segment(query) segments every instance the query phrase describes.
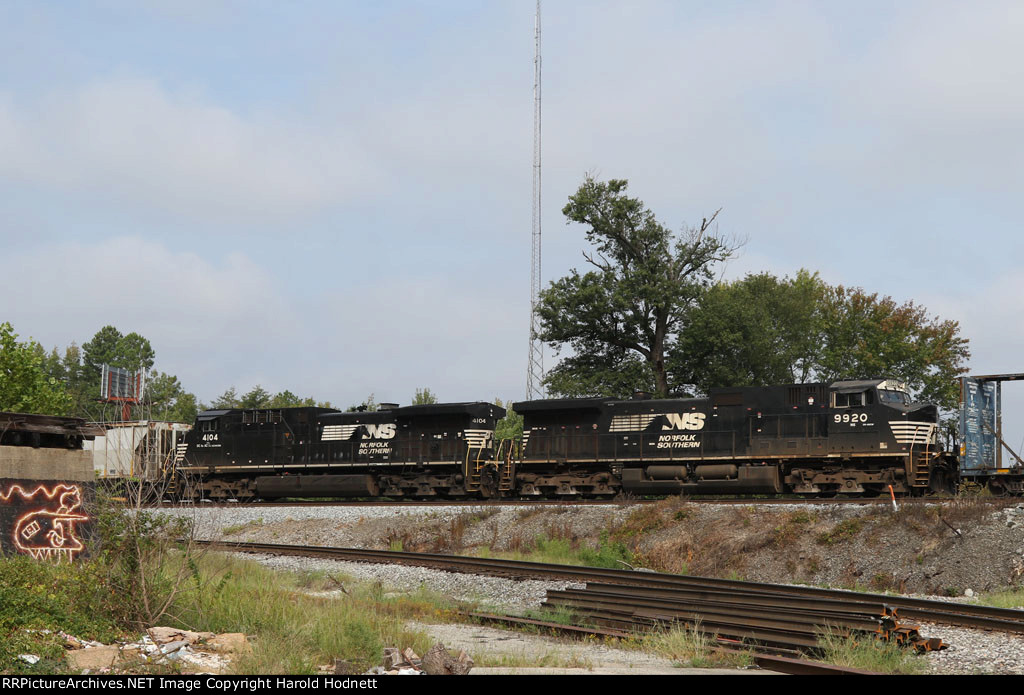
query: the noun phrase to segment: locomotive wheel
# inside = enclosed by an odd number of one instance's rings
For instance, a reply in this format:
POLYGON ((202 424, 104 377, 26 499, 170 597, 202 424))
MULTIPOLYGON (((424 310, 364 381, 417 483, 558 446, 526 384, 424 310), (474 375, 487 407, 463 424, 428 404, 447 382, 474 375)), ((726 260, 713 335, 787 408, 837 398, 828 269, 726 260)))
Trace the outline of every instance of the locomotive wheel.
POLYGON ((1003 497, 1008 496, 1008 492, 1004 483, 997 479, 990 479, 988 483, 988 487, 992 495, 998 497, 1003 497))
POLYGON ((953 477, 947 469, 939 467, 933 469, 929 483, 928 493, 935 495, 950 495, 955 494, 956 488, 953 477))
POLYGON ((494 499, 500 497, 499 475, 496 467, 489 466, 481 472, 480 485, 480 495, 486 499, 494 499))

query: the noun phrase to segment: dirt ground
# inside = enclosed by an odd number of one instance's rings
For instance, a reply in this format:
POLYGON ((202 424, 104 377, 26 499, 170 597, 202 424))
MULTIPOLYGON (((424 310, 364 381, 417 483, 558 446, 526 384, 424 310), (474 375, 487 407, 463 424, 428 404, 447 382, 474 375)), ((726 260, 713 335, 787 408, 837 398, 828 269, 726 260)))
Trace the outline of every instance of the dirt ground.
POLYGON ((569 675, 703 675, 722 674, 773 675, 774 672, 758 669, 681 668, 674 665, 670 660, 634 650, 617 649, 606 645, 566 640, 475 625, 412 623, 410 627, 426 632, 453 651, 464 650, 482 663, 473 667, 471 675, 516 674, 569 675))

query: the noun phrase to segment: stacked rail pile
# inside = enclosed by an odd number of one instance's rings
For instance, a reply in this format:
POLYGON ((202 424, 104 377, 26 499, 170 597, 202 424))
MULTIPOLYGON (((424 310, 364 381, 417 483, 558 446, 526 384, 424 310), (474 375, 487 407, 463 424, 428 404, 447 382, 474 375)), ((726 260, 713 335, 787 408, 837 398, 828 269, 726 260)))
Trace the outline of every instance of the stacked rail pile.
POLYGON ((585 589, 549 590, 544 606, 551 609, 568 608, 584 623, 625 632, 645 631, 675 625, 688 626, 721 641, 741 643, 779 650, 810 653, 818 650, 820 636, 827 634, 843 637, 872 637, 912 647, 921 653, 946 647, 940 639, 922 637, 917 627, 901 622, 896 609, 876 601, 794 596, 774 591, 770 584, 742 590, 731 587, 693 589, 682 587, 642 587, 590 582, 585 589))

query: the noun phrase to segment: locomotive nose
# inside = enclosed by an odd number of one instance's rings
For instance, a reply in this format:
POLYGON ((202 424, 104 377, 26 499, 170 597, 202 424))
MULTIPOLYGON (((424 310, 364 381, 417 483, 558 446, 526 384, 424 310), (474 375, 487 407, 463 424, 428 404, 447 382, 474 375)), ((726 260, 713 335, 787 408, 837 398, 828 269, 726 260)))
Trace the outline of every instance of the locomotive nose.
POLYGON ((925 422, 938 422, 938 409, 936 405, 932 404, 922 404, 912 403, 907 406, 905 411, 908 419, 925 422))

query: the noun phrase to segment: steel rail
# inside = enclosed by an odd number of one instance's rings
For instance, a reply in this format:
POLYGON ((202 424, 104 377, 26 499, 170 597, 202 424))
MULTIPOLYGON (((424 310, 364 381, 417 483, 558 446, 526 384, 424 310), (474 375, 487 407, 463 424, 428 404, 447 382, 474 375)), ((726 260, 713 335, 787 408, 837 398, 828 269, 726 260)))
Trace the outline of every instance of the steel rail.
POLYGON ((612 608, 616 606, 628 606, 634 610, 645 611, 647 615, 675 618, 687 618, 691 621, 705 619, 742 619, 746 625, 772 627, 816 633, 825 625, 841 628, 882 633, 885 628, 884 622, 887 616, 882 609, 875 613, 845 614, 830 612, 797 612, 766 609, 753 603, 744 605, 725 605, 708 602, 699 604, 631 596, 623 593, 610 594, 571 589, 559 591, 549 590, 546 601, 554 605, 612 608))
POLYGON ((1024 610, 1003 608, 879 594, 870 594, 840 590, 801 586, 766 584, 746 581, 677 575, 638 571, 596 568, 488 558, 477 558, 421 553, 275 544, 240 543, 220 541, 203 541, 210 547, 239 552, 310 556, 347 561, 425 566, 453 572, 497 575, 519 579, 534 578, 652 587, 671 591, 680 588, 752 593, 770 596, 806 597, 855 602, 876 602, 897 609, 901 617, 959 626, 1024 633, 1024 610))
POLYGON ((614 587, 615 591, 605 592, 572 589, 548 591, 545 607, 569 608, 585 618, 621 629, 649 629, 660 624, 687 624, 703 632, 724 636, 749 638, 794 648, 815 649, 822 634, 830 633, 843 635, 872 634, 881 639, 911 645, 920 652, 943 648, 941 640, 922 638, 917 626, 903 624, 884 606, 872 606, 857 614, 825 611, 766 610, 754 604, 746 605, 735 603, 722 606, 710 603, 656 599, 635 594, 627 587, 614 587))
POLYGON ((754 655, 754 661, 759 667, 770 670, 792 675, 886 675, 876 672, 836 665, 772 655, 754 655))
POLYGON ((892 612, 896 610, 886 604, 875 601, 859 601, 803 596, 795 596, 748 592, 739 592, 732 590, 707 588, 699 589, 679 588, 670 590, 658 588, 587 582, 587 590, 612 595, 620 593, 624 595, 649 597, 668 601, 752 605, 805 612, 813 611, 842 613, 867 613, 880 614, 884 611, 892 612))
MULTIPOLYGON (((779 654, 753 653, 752 657, 756 665, 763 669, 791 675, 883 675, 871 671, 789 657, 779 654)), ((481 613, 465 613, 468 617, 488 623, 539 628, 570 636, 599 637, 626 639, 636 637, 635 633, 618 630, 598 629, 511 616, 504 616, 481 613)), ((748 651, 758 645, 739 644, 727 639, 718 639, 718 650, 725 652, 748 651)))

